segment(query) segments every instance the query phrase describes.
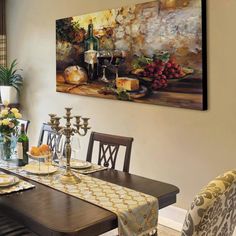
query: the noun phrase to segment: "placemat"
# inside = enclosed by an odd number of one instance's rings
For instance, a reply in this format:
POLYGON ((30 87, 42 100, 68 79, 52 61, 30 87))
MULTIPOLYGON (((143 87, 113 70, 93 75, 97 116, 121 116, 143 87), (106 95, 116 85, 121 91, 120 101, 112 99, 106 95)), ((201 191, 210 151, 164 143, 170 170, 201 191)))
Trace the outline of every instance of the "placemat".
MULTIPOLYGON (((15 192, 26 190, 36 187, 32 184, 27 182, 28 181, 20 180, 19 182, 14 185, 7 187, 0 187, 0 195, 9 194, 15 192)), ((0 174, 4 174, 6 173, 2 173, 0 174)))
POLYGON ((71 185, 61 183, 58 178, 62 170, 59 170, 56 174, 48 176, 33 175, 26 172, 21 168, 9 167, 4 169, 6 169, 25 177, 66 193, 104 208, 115 213, 118 217, 118 224, 119 236, 144 236, 151 235, 156 232, 158 216, 158 201, 155 197, 136 191, 123 187, 101 180, 86 175, 78 174, 82 181, 79 184, 71 185))
POLYGON ((76 169, 72 168, 73 171, 77 173, 84 174, 88 174, 95 173, 95 172, 107 170, 107 167, 105 167, 95 164, 91 164, 93 165, 89 168, 85 169, 76 169))
MULTIPOLYGON (((74 172, 82 174, 89 174, 94 173, 100 171, 106 170, 109 168, 96 164, 92 163, 91 167, 83 169, 73 168, 71 168, 73 171, 74 172)), ((53 162, 53 165, 57 166, 58 168, 59 166, 58 162, 53 162)))

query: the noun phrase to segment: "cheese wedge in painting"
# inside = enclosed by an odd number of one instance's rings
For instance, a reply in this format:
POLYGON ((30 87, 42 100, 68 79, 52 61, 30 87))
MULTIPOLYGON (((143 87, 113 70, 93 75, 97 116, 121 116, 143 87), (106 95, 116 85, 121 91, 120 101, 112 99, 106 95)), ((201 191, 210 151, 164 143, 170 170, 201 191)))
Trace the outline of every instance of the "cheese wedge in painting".
POLYGON ((138 90, 139 88, 139 81, 140 80, 131 78, 125 77, 121 77, 116 79, 116 87, 119 89, 128 90, 126 91, 131 91, 138 90))

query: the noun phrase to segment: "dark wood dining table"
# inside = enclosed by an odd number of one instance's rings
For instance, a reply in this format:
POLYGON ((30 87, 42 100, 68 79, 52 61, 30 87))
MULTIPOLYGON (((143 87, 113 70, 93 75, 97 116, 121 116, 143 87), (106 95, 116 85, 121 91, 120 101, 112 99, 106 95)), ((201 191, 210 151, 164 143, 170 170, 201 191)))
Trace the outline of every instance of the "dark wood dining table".
MULTIPOLYGON (((35 188, 28 190, 1 196, 0 199, 0 212, 5 214, 24 225, 31 230, 41 236, 93 236, 101 234, 116 228, 118 223, 116 214, 105 209, 85 201, 69 195, 36 182, 20 176, 20 177, 35 185, 35 188)), ((170 184, 146 178, 116 170, 108 169, 90 174, 90 176, 125 187, 151 195, 159 199, 159 209, 160 209, 175 203, 177 195, 179 191, 178 187, 170 184)), ((1 171, 8 173, 10 172, 0 168, 1 171)))

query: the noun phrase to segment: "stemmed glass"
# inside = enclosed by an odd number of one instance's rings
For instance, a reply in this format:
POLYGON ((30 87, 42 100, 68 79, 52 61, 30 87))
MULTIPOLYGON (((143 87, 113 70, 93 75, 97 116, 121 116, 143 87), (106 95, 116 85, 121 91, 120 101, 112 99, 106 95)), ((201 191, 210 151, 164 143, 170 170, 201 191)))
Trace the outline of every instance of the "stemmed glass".
POLYGON ((38 172, 42 171, 41 170, 41 161, 44 159, 40 157, 36 158, 38 159, 38 172))
POLYGON ((80 143, 79 136, 75 134, 76 135, 72 136, 71 141, 72 155, 72 159, 78 159, 76 158, 77 156, 79 160, 79 155, 81 147, 80 143))
POLYGON ((59 166, 61 169, 64 165, 63 160, 64 149, 65 145, 65 137, 63 136, 59 136, 58 138, 57 136, 56 143, 56 154, 59 162, 59 166))
POLYGON ((106 70, 107 67, 111 64, 113 56, 111 51, 107 50, 100 50, 99 52, 98 50, 97 56, 98 62, 101 66, 103 70, 102 69, 102 74, 101 81, 108 83, 109 83, 109 81, 105 74, 106 70))
POLYGON ((113 53, 112 63, 115 67, 116 71, 115 69, 116 78, 120 77, 119 76, 118 71, 119 66, 125 59, 125 51, 119 50, 114 50, 113 53))
POLYGON ((52 155, 53 157, 52 152, 45 158, 45 162, 47 163, 45 163, 47 166, 48 178, 49 176, 49 171, 50 167, 52 164, 52 155))

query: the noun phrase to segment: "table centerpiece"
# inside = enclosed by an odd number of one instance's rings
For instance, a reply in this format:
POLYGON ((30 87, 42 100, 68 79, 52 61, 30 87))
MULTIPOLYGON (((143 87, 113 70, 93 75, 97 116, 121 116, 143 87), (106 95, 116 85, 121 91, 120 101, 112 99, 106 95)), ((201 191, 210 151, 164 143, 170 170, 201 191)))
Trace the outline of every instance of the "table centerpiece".
POLYGON ((71 112, 72 108, 65 108, 66 112, 65 116, 63 116, 63 117, 66 121, 65 126, 62 126, 60 121, 61 117, 59 117, 55 114, 49 114, 50 118, 50 120, 48 123, 51 127, 53 131, 59 135, 64 135, 65 137, 65 143, 64 152, 66 160, 66 164, 65 171, 60 177, 60 181, 65 184, 75 184, 80 182, 80 180, 79 176, 74 174, 71 170, 71 137, 76 134, 80 135, 81 136, 85 136, 90 128, 88 125, 89 118, 85 118, 78 115, 76 116, 72 116, 71 112), (75 117, 75 122, 76 123, 72 124, 71 120, 75 117))
POLYGON ((19 120, 22 116, 18 109, 16 108, 12 108, 8 107, 8 102, 4 102, 4 108, 1 110, 0 115, 0 150, 1 158, 5 160, 10 160, 16 146, 16 138, 18 131, 18 127, 19 123, 18 118, 19 120))

